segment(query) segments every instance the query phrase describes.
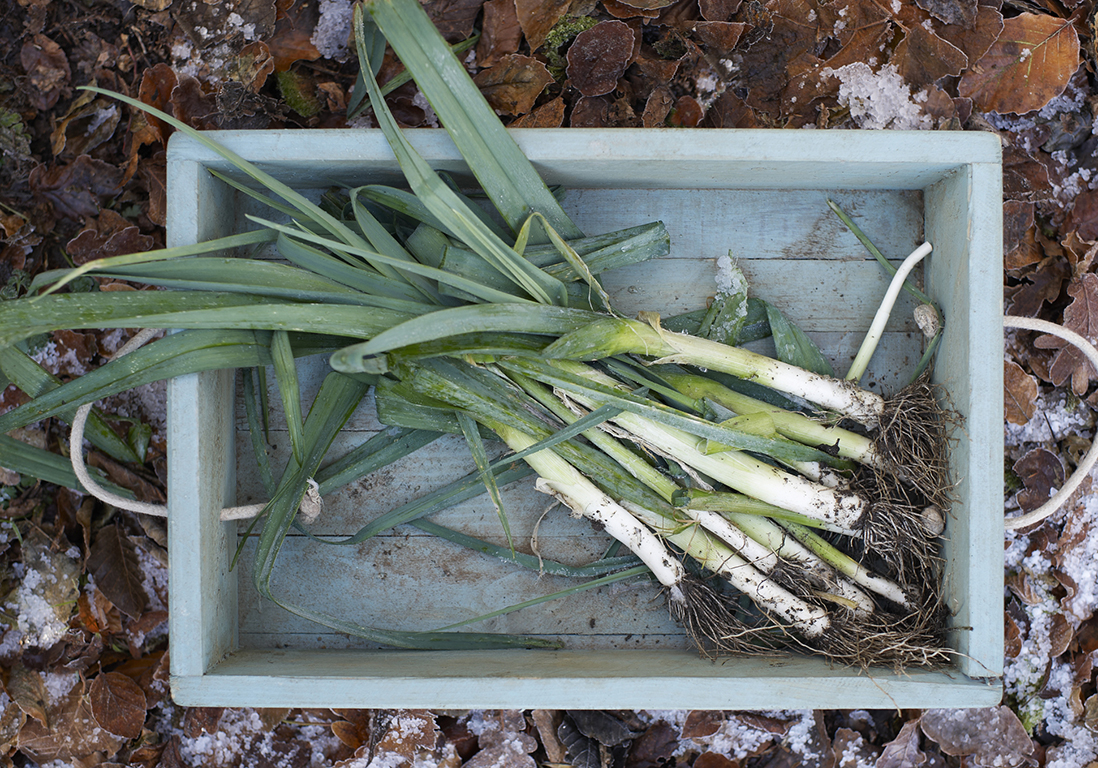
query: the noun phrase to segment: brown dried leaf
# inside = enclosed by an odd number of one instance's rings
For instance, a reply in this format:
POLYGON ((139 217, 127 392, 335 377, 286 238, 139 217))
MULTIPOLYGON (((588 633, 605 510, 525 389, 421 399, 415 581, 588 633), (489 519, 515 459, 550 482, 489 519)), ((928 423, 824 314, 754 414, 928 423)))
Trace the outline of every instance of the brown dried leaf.
POLYGON ((906 722, 894 740, 886 745, 876 764, 876 768, 917 768, 927 762, 927 756, 919 749, 920 739, 919 722, 915 720, 906 722))
POLYGON ((518 118, 509 125, 513 128, 557 128, 562 127, 565 113, 565 102, 560 96, 551 101, 518 118))
POLYGON ((1048 500, 1054 489, 1063 485, 1065 473, 1062 461, 1055 453, 1043 448, 1036 448, 1030 450, 1020 459, 1013 464, 1012 468, 1022 481, 1025 487, 1017 495, 1017 501, 1024 512, 1032 511, 1048 500))
POLYGON ((607 13, 617 19, 634 19, 638 18, 647 19, 659 18, 662 10, 658 8, 648 9, 638 8, 627 4, 618 0, 603 0, 602 4, 607 13))
POLYGON ((1098 190, 1086 189, 1075 197, 1070 211, 1063 224, 1061 230, 1065 232, 1074 232, 1082 241, 1093 242, 1098 240, 1098 190))
POLYGON ((783 94, 789 83, 789 64, 815 50, 815 42, 821 30, 821 20, 828 5, 817 7, 806 0, 771 0, 759 15, 747 19, 755 28, 749 33, 739 72, 748 88, 746 104, 759 113, 768 115, 775 123, 781 120, 783 94))
POLYGON ((1036 317, 1043 303, 1055 301, 1060 294, 1063 283, 1071 274, 1066 260, 1054 257, 1045 257, 1035 270, 1025 276, 1025 282, 1004 291, 1008 300, 1009 313, 1027 317, 1036 317))
MULTIPOLYGON (((1098 335, 1098 275, 1087 273, 1074 278, 1068 285, 1067 292, 1074 300, 1064 310, 1064 327, 1081 335, 1094 343, 1098 335)), ((1081 351, 1056 336, 1047 335, 1036 338, 1034 345, 1041 349, 1060 349, 1050 369, 1053 384, 1060 387, 1070 376, 1073 392, 1079 395, 1085 394, 1090 382, 1095 376, 1094 369, 1081 351)))
POLYGON ((35 196, 50 204, 58 215, 75 220, 99 214, 100 203, 117 195, 121 189, 123 172, 114 166, 83 154, 74 161, 67 165, 49 167, 42 165, 33 169, 28 178, 29 185, 35 196))
POLYGON ((312 43, 311 39, 319 18, 319 3, 299 2, 292 3, 285 11, 280 13, 275 25, 274 34, 266 42, 273 58, 276 72, 287 71, 296 61, 314 61, 322 56, 319 51, 312 43))
POLYGON ((679 742, 677 730, 663 720, 658 720, 646 729, 631 745, 627 761, 630 768, 656 768, 670 763, 672 756, 679 746, 679 742))
POLYGON ((723 711, 693 710, 687 713, 682 729, 682 738, 702 738, 713 735, 718 732, 727 719, 727 715, 723 711))
POLYGON ((455 43, 469 37, 473 32, 475 20, 479 14, 484 0, 432 0, 424 5, 426 11, 444 38, 451 43, 455 43))
POLYGON ((559 710, 534 709, 531 715, 547 757, 549 763, 564 763, 567 758, 566 750, 557 733, 564 714, 559 710))
POLYGON ((692 768, 739 768, 741 764, 739 761, 734 761, 727 756, 718 752, 706 751, 697 757, 692 764, 692 768))
POLYGON ((40 765, 56 760, 69 761, 101 753, 109 757, 117 753, 125 741, 99 727, 94 720, 90 703, 84 695, 84 686, 79 680, 71 690, 48 709, 51 727, 47 729, 35 720, 28 720, 19 733, 18 746, 22 752, 40 765))
POLYGON ((728 89, 707 110, 703 123, 705 127, 726 128, 757 128, 759 125, 754 112, 749 105, 728 89))
POLYGON ((665 84, 656 88, 649 94, 642 117, 643 126, 647 128, 663 126, 674 104, 674 98, 670 89, 665 84))
POLYGON ((1004 383, 1005 392, 1004 399, 1006 420, 1013 424, 1022 425, 1028 422, 1034 415, 1036 411, 1036 399, 1038 388, 1037 380, 1028 374, 1016 362, 1005 360, 1004 383))
POLYGON ((699 21, 695 25, 694 30, 698 40, 702 43, 709 52, 719 57, 725 57, 729 55, 739 42, 747 26, 745 23, 720 22, 699 21))
POLYGON ((86 228, 66 244, 66 248, 76 264, 81 265, 92 260, 126 254, 146 251, 153 247, 155 238, 141 234, 138 227, 117 213, 109 209, 103 209, 98 217, 89 217, 85 224, 86 228))
POLYGON ((1033 156, 1018 147, 1012 145, 1003 148, 1003 177, 1004 199, 1011 200, 1039 201, 1049 198, 1051 186, 1047 168, 1033 156))
POLYGON ((146 709, 146 697, 140 686, 126 675, 116 672, 106 672, 98 675, 92 683, 90 690, 90 702, 93 716, 100 727, 113 734, 128 739, 134 739, 141 735, 145 721, 146 709))
POLYGON ((1006 705, 988 708, 961 710, 932 709, 925 712, 920 722, 923 732, 939 744, 944 753, 955 756, 972 756, 974 765, 980 766, 1003 765, 1017 765, 1033 752, 1033 743, 1018 717, 1006 705))
POLYGON ((572 0, 515 0, 516 11, 519 22, 530 48, 531 53, 537 50, 544 44, 547 35, 556 24, 568 12, 572 0))
POLYGON ((972 29, 975 24, 977 13, 978 0, 916 0, 917 5, 927 11, 936 18, 949 25, 957 25, 967 29, 972 29))
POLYGON ((1003 16, 998 8, 987 5, 979 5, 973 26, 969 29, 959 25, 936 26, 935 31, 937 35, 946 40, 964 52, 970 62, 978 61, 998 39, 1003 29, 1003 16))
POLYGON ((103 470, 110 481, 133 492, 136 498, 140 501, 157 504, 163 504, 166 500, 163 489, 158 485, 158 481, 144 476, 127 465, 119 462, 98 451, 90 451, 88 458, 89 465, 103 470))
POLYGON ((217 128, 218 111, 215 94, 205 92, 201 83, 195 78, 188 75, 183 75, 178 78, 178 85, 173 89, 170 99, 172 114, 178 119, 196 129, 203 130, 217 128))
POLYGON ((684 95, 677 100, 673 111, 670 118, 672 126, 693 128, 699 125, 704 117, 704 110, 698 101, 690 95, 684 95))
POLYGON ((410 761, 414 759, 418 751, 433 751, 440 735, 435 715, 428 710, 403 709, 388 712, 388 718, 382 722, 384 733, 378 740, 374 748, 375 753, 400 755, 410 761))
POLYGON ((228 73, 231 78, 244 84, 251 92, 256 93, 263 87, 269 75, 275 71, 275 61, 267 44, 258 40, 250 43, 244 47, 229 66, 228 73))
POLYGON ((492 107, 499 113, 507 115, 519 115, 527 113, 532 109, 539 95, 554 79, 544 64, 537 59, 519 54, 509 54, 501 57, 498 64, 480 72, 474 77, 474 81, 492 107))
POLYGON ((742 3, 742 0, 699 0, 699 9, 701 17, 707 21, 719 22, 730 21, 742 3))
POLYGON ((132 618, 137 618, 145 612, 148 604, 148 596, 143 585, 143 577, 135 547, 126 535, 115 525, 107 525, 97 533, 88 556, 87 569, 94 578, 98 588, 121 612, 132 618))
POLYGON ((956 47, 920 25, 910 27, 902 41, 896 47, 892 60, 905 80, 917 88, 921 88, 936 82, 942 78, 960 74, 969 64, 967 56, 956 47))
POLYGON ((41 676, 37 671, 27 668, 21 662, 17 661, 11 667, 8 681, 5 687, 8 694, 22 712, 38 721, 45 727, 49 727, 47 708, 49 700, 49 695, 41 676))
POLYGON ((592 97, 603 95, 612 92, 632 59, 635 37, 632 29, 622 21, 603 21, 576 36, 567 53, 567 76, 583 96, 592 97))
POLYGON ((653 10, 665 8, 673 4, 677 0, 620 0, 625 4, 643 10, 653 10))
POLYGON ((1035 240, 1036 230, 1035 225, 1035 204, 1031 202, 1009 200, 1003 204, 1003 217, 1004 267, 1008 270, 1019 269, 1038 262, 1043 255, 1042 250, 1035 240))
POLYGON ((25 41, 20 53, 20 61, 28 79, 27 95, 32 105, 39 110, 48 110, 55 106, 63 91, 69 84, 71 77, 71 70, 65 54, 59 45, 44 35, 37 34, 25 41))
POLYGON ((0 711, 0 753, 5 754, 9 753, 13 747, 20 731, 27 719, 27 715, 19 708, 13 700, 9 698, 3 705, 0 711))
POLYGON ((116 104, 111 103, 104 99, 95 99, 90 92, 83 92, 81 96, 71 105, 68 112, 58 123, 51 136, 51 146, 54 155, 70 157, 88 153, 108 140, 114 133, 121 118, 121 113, 116 104))
POLYGON ((142 162, 139 166, 140 176, 145 185, 148 200, 145 212, 151 222, 159 226, 165 226, 166 222, 167 195, 166 186, 166 152, 160 150, 152 158, 142 162))
POLYGON ((1024 13, 1004 21, 1004 27, 997 41, 962 77, 958 85, 959 96, 971 98, 980 111, 1021 114, 1042 108, 1053 98, 1061 94, 1079 65, 1080 48, 1078 35, 1071 21, 1043 14, 1024 13))
POLYGON ((515 0, 488 0, 484 4, 484 14, 480 39, 477 46, 477 64, 482 67, 490 67, 498 63, 504 55, 518 52, 522 36, 522 28, 519 22, 515 0))

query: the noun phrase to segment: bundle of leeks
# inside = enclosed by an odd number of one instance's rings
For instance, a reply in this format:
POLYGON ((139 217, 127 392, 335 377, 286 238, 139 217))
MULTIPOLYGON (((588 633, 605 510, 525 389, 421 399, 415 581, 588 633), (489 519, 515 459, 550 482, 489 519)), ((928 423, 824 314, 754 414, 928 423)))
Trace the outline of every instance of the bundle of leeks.
MULTIPOLYGON (((272 500, 266 507, 252 574, 259 592, 301 615, 402 648, 493 641, 471 633, 457 638, 359 627, 277 599, 269 586, 275 559, 311 482, 324 492, 406 454, 446 430, 465 434, 478 467, 474 481, 388 519, 411 520, 482 483, 498 504, 497 471, 487 461, 478 424, 496 434, 539 474, 538 487, 619 537, 668 588, 670 609, 704 651, 720 653, 796 645, 855 663, 934 663, 945 659, 936 541, 948 500, 943 418, 925 381, 904 395, 929 413, 917 427, 874 395, 692 335, 669 332, 653 317, 633 322, 615 314, 595 275, 603 269, 667 253, 667 233, 659 222, 588 239, 576 228, 505 130, 415 0, 374 0, 356 9, 356 32, 363 86, 412 191, 367 185, 320 206, 168 115, 157 116, 209 146, 281 201, 223 175, 223 180, 287 216, 289 223, 255 219, 261 229, 201 244, 103 260, 78 269, 40 276, 33 288, 50 293, 86 272, 173 288, 171 292, 42 295, 0 306, 0 347, 18 357, 15 345, 33 334, 61 328, 154 327, 186 329, 50 392, 0 418, 0 432, 149 381, 211 368, 274 365, 294 454, 278 482, 259 460, 272 500), (463 154, 502 225, 429 167, 400 132, 374 79, 388 39, 463 154), (757 378, 776 368, 796 382, 790 391, 832 418, 838 412, 880 433, 876 440, 743 395, 712 371, 757 378), (337 463, 321 468, 330 443, 372 383, 377 385, 380 417, 395 426, 337 463), (301 411, 294 357, 329 351, 333 370, 307 417, 301 411), (206 252, 272 242, 289 264, 198 256, 206 252), (727 589, 750 596, 760 608, 751 616, 737 611, 727 589), (896 450, 918 433, 920 465, 896 450), (879 427, 900 422, 901 440, 879 427)), ((508 639, 498 643, 539 644, 531 638, 508 639)))

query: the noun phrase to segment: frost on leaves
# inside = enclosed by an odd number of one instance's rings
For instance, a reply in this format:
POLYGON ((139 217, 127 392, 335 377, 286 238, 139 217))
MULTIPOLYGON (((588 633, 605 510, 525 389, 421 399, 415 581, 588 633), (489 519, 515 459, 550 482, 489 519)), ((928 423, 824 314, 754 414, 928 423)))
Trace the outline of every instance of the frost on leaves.
POLYGON ((972 756, 971 764, 978 766, 1018 766, 1033 750, 1033 744, 1019 719, 1009 707, 999 706, 988 708, 965 710, 931 709, 923 715, 921 722, 923 732, 940 745, 943 752, 955 756, 972 756))

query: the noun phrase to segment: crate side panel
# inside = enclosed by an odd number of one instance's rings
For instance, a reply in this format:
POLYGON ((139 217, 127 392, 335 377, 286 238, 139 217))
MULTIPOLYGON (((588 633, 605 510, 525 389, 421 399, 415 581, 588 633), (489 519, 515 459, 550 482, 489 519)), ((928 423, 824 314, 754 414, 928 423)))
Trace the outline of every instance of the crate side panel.
POLYGON ((1002 611, 1002 547, 1003 527, 1001 482, 994 468, 1002 467, 1002 340, 1000 172, 998 166, 975 166, 948 178, 927 192, 927 235, 935 244, 930 283, 931 295, 940 299, 947 319, 935 375, 948 389, 952 403, 965 420, 954 432, 953 469, 957 482, 958 501, 948 527, 944 552, 949 565, 951 606, 955 611, 954 626, 974 628, 954 632, 954 644, 963 655, 960 669, 975 678, 1001 675, 1003 646, 1002 611))
POLYGON ((574 652, 561 651, 413 652, 392 651, 372 654, 334 651, 239 652, 200 681, 185 681, 214 705, 256 706, 258 685, 263 685, 263 706, 304 706, 468 708, 531 708, 717 709, 732 710, 837 708, 894 708, 899 700, 919 708, 997 705, 1002 694, 1000 686, 959 678, 949 671, 913 671, 904 675, 877 669, 859 674, 809 658, 743 659, 714 663, 689 652, 644 651, 574 652))
MULTIPOLYGON (((172 450, 169 455, 169 561, 174 578, 170 581, 170 630, 172 638, 188 638, 173 645, 172 674, 201 674, 235 647, 237 624, 237 594, 235 574, 228 572, 229 554, 235 533, 217 520, 217 513, 234 492, 232 409, 234 390, 231 373, 207 372, 171 380, 168 389, 168 439, 171 446, 189 446, 190 450, 172 450)), ((172 191, 172 205, 168 206, 167 242, 170 246, 193 243, 231 233, 238 224, 234 217, 233 190, 209 176, 200 164, 187 158, 186 145, 174 140, 169 147, 168 182, 172 191)))

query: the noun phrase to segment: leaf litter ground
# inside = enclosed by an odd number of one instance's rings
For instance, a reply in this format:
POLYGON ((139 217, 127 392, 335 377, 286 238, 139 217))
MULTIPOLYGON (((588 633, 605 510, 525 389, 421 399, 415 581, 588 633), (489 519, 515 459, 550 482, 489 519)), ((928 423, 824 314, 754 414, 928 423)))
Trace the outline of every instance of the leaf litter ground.
MULTIPOLYGON (((1087 765, 1098 759, 1098 699, 1092 663, 1098 647, 1098 489, 1086 482, 1077 497, 1041 525, 1007 535, 1006 554, 1007 695, 1001 707, 975 711, 665 712, 467 712, 181 709, 167 697, 166 540, 164 524, 105 509, 88 496, 0 471, 3 692, 0 696, 0 749, 6 761, 46 765, 249 766, 496 767, 545 765, 726 768, 744 766, 1087 765)), ((1098 332, 1098 136, 1095 132, 1095 8, 1092 0, 1001 3, 997 0, 746 0, 428 0, 425 7, 452 44, 480 33, 464 60, 496 110, 515 126, 851 128, 903 128, 995 131, 1004 143, 1005 299, 1007 311, 1062 323, 1093 339, 1098 332)), ((74 89, 89 82, 136 96, 200 128, 335 128, 372 124, 369 115, 348 116, 355 73, 349 54, 350 3, 345 0, 146 0, 68 4, 21 0, 0 10, 0 298, 17 297, 42 270, 163 245, 166 126, 74 89)), ((1098 374, 1053 338, 1012 331, 1006 347, 1005 510, 1034 509, 1071 472, 1095 433, 1098 374)), ((142 461, 125 461, 92 451, 92 461, 140 498, 161 500, 165 488, 163 401, 155 390, 106 404, 106 421, 142 461)), ((33 341, 32 357, 62 380, 99 366, 126 338, 118 332, 60 332, 33 341)), ((394 114, 405 127, 436 125, 435 116, 411 83, 388 95, 394 114)), ((67 426, 55 418, 12 435, 60 453, 67 426)), ((98 278, 73 289, 129 292, 137 286, 98 278)), ((28 399, 13 384, 0 391, 0 413, 28 399)), ((385 59, 380 81, 399 75, 399 63, 385 59)))

